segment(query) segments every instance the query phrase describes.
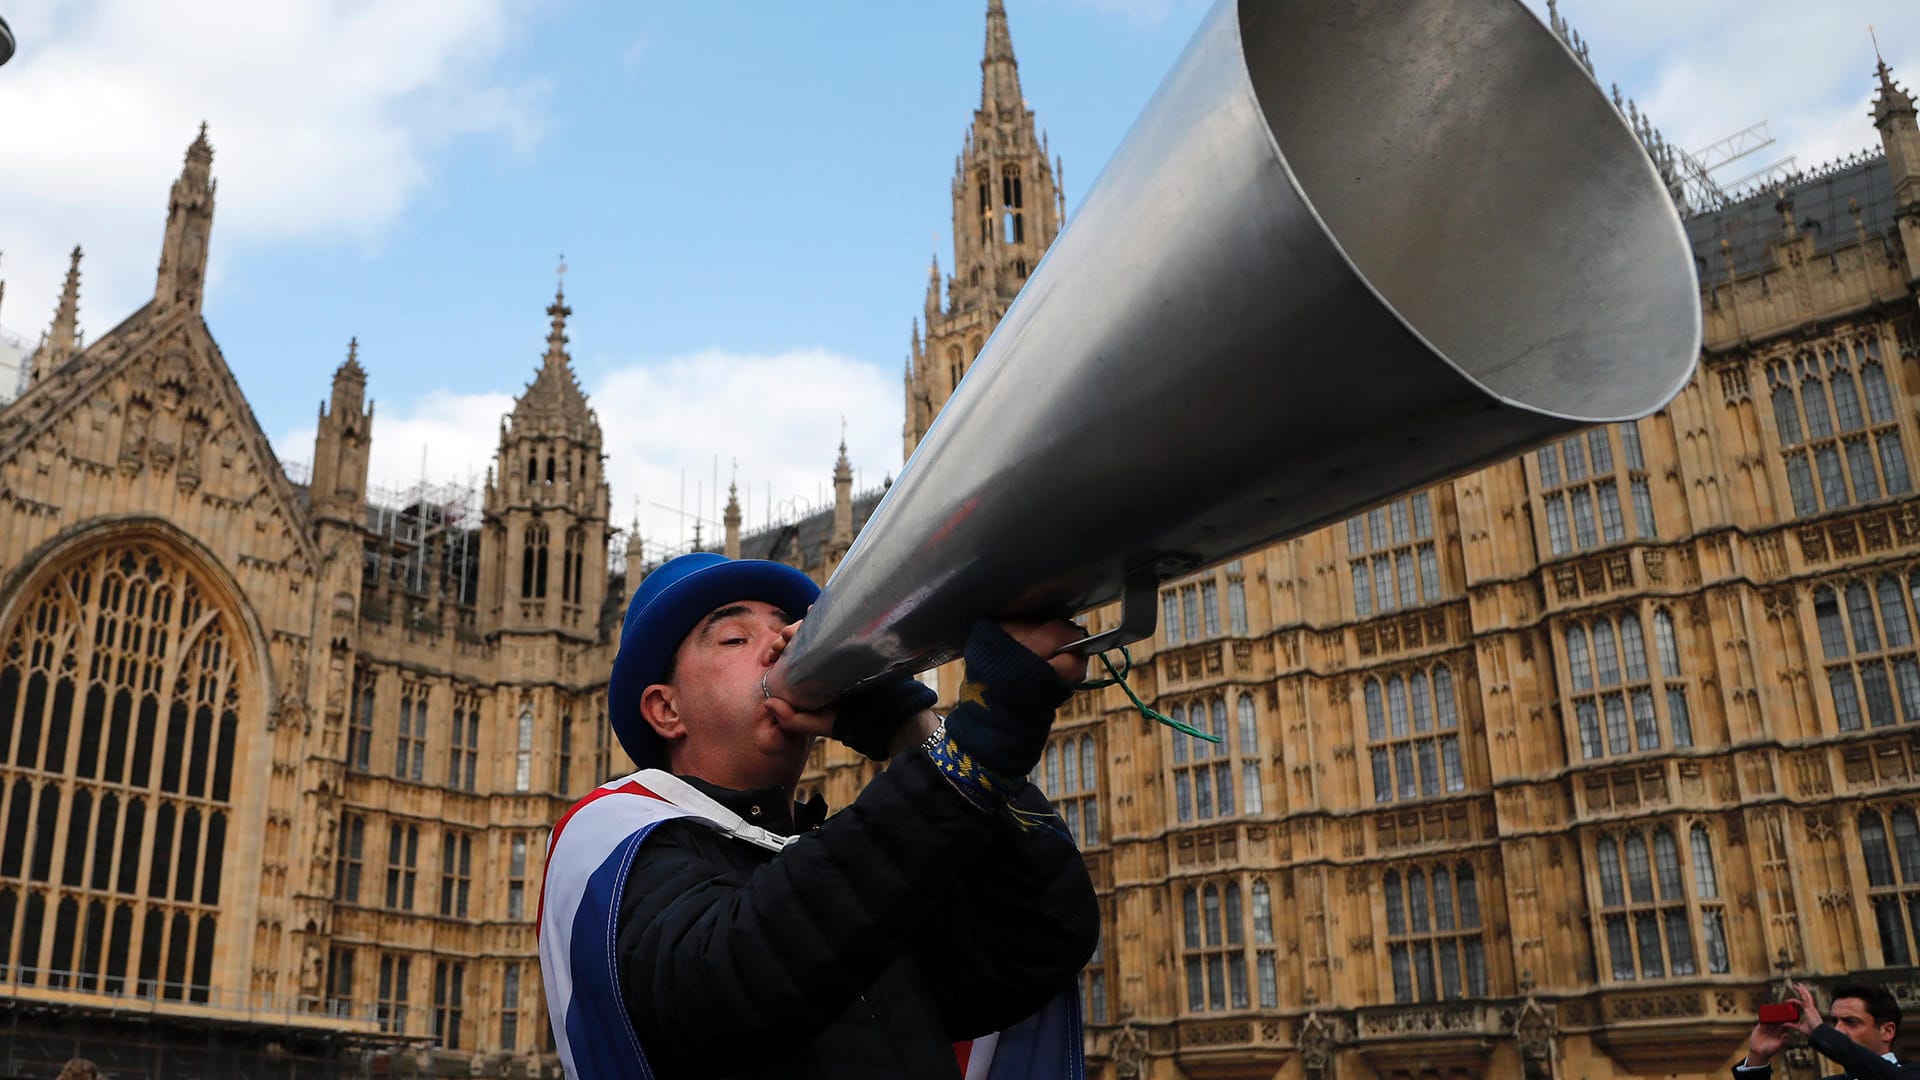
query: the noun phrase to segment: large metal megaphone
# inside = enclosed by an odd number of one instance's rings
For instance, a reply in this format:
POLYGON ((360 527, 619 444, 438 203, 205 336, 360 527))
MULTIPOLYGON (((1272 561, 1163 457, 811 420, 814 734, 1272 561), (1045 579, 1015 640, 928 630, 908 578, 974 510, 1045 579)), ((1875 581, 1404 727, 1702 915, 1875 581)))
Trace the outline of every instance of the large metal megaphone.
POLYGON ((817 707, 884 673, 922 669, 953 657, 976 617, 1063 614, 1124 597, 1121 627, 1089 646, 1113 646, 1152 633, 1158 581, 1339 520, 1388 497, 1491 463, 1581 425, 1641 417, 1665 405, 1689 380, 1700 345, 1693 259, 1665 184, 1625 123, 1570 51, 1516 0, 1220 0, 1026 286, 861 534, 771 677, 774 692, 800 706, 817 707))

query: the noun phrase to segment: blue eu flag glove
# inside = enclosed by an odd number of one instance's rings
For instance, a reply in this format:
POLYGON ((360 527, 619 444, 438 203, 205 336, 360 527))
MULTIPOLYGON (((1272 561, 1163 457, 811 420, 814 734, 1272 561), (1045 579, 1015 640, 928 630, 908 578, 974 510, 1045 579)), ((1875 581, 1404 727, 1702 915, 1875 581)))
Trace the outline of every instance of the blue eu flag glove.
POLYGON ((965 649, 966 679, 953 712, 947 718, 947 731, 956 746, 999 779, 1009 782, 1021 782, 1041 758, 1056 709, 1071 696, 1072 690, 1045 660, 1013 638, 999 624, 984 619, 976 621, 965 649))

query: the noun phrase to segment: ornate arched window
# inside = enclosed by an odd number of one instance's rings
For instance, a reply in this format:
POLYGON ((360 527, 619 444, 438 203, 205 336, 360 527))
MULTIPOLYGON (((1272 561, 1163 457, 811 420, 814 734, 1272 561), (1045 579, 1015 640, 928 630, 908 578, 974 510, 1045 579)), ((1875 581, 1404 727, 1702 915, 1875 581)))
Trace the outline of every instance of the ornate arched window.
POLYGON ((1416 669, 1404 676, 1368 677, 1362 685, 1375 802, 1422 798, 1465 790, 1465 780, 1458 733, 1458 706, 1454 698, 1455 686, 1450 668, 1444 663, 1427 670, 1416 669))
POLYGON ((1920 601, 1920 571, 1913 572, 1904 582, 1895 574, 1883 574, 1870 583, 1863 578, 1838 587, 1822 585, 1814 591, 1814 608, 1836 720, 1842 731, 1920 720, 1920 661, 1916 660, 1913 617, 1908 610, 1909 595, 1920 601))
POLYGON ((1788 482, 1788 491, 1796 516, 1805 516, 1911 491, 1911 480, 1896 412, 1881 360, 1878 336, 1871 334, 1858 338, 1839 338, 1801 349, 1792 358, 1778 357, 1767 364, 1772 410, 1788 482))
POLYGON ((244 630, 191 569, 162 544, 145 541, 86 549, 27 593, 0 640, 0 875, 0 979, 110 993, 132 992, 200 1002, 210 999, 234 763, 241 750, 241 716, 251 673, 243 658, 244 630), (124 985, 131 970, 142 985, 124 985))
POLYGON ((523 599, 545 598, 546 594, 549 556, 549 529, 543 524, 534 523, 526 526, 523 535, 523 569, 521 587, 521 595, 523 599))

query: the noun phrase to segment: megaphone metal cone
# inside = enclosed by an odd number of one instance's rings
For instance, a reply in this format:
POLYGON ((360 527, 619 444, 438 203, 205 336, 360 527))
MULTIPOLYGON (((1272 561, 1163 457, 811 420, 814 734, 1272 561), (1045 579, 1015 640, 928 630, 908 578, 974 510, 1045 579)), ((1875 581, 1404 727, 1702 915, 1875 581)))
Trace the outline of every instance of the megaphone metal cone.
POLYGON ((1128 595, 1120 639, 1151 633, 1158 581, 1336 521, 1385 498, 1496 461, 1579 425, 1641 417, 1663 406, 1690 378, 1699 348, 1700 320, 1692 259, 1667 189, 1632 132, 1563 44, 1516 0, 1432 0, 1416 4, 1338 0, 1221 0, 997 329, 836 572, 771 679, 775 692, 801 706, 821 706, 871 678, 950 660, 976 617, 1060 615, 1128 595))

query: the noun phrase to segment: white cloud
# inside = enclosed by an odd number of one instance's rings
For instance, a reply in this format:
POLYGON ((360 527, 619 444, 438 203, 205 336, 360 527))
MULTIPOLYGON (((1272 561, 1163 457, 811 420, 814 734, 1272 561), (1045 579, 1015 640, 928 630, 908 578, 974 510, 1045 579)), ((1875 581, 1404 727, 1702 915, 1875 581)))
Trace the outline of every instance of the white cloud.
MULTIPOLYGON (((587 391, 602 428, 615 525, 627 527, 640 500, 641 529, 650 544, 677 545, 691 538, 694 518, 703 519, 702 538, 715 539, 725 490, 736 466, 747 530, 831 503, 831 481, 843 414, 856 491, 874 487, 899 470, 902 399, 897 376, 822 349, 798 349, 768 356, 710 350, 660 361, 618 367, 587 391), (715 469, 722 493, 715 499, 715 469)), ((495 460, 500 417, 512 409, 513 393, 438 390, 400 406, 377 405, 369 472, 371 485, 399 491, 419 482, 423 474, 430 484, 478 482, 495 460)), ((284 433, 273 441, 283 460, 304 463, 312 458, 314 428, 306 427, 284 433)))
MULTIPOLYGON (((1881 52, 1910 92, 1920 80, 1920 7, 1907 0, 1830 0, 1815 7, 1780 0, 1758 3, 1736 0, 1604 0, 1561 0, 1560 11, 1589 42, 1597 76, 1633 97, 1673 144, 1694 151, 1763 119, 1777 142, 1715 174, 1727 182, 1792 154, 1803 171, 1856 151, 1879 148, 1879 139, 1869 117, 1876 84, 1870 24, 1877 29, 1881 52)), ((1544 18, 1545 0, 1526 0, 1544 18)))
POLYGON ((35 332, 50 317, 67 251, 76 241, 87 247, 82 322, 96 335, 144 299, 150 288, 170 183, 200 121, 209 122, 219 188, 215 244, 221 247, 339 236, 373 244, 429 176, 431 151, 450 137, 479 135, 522 148, 538 136, 540 87, 505 84, 489 73, 525 0, 424 0, 369 4, 346 0, 215 0, 162 4, 144 0, 21 0, 6 12, 21 49, 0 76, 0 114, 7 117, 7 158, 17 166, 0 169, 0 203, 8 212, 0 240, 9 295, 0 319, 21 332, 35 332))
POLYGON ((725 495, 715 498, 715 473, 723 490, 736 463, 747 528, 768 524, 769 502, 774 519, 789 518, 832 499, 831 479, 844 415, 849 458, 856 472, 856 491, 872 487, 899 470, 903 403, 898 375, 822 349, 798 349, 771 356, 709 350, 660 362, 617 369, 589 391, 603 430, 617 524, 628 524, 640 499, 642 534, 670 544, 691 536, 691 520, 668 508, 684 507, 705 520, 703 536, 712 537, 725 495))

